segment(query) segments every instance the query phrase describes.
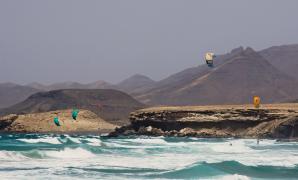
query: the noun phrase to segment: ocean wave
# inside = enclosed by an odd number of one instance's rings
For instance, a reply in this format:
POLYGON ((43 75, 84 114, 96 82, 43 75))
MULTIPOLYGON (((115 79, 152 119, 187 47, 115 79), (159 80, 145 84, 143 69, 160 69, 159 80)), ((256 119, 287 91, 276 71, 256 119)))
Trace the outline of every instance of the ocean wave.
POLYGON ((145 144, 153 144, 162 145, 166 145, 167 143, 164 139, 160 138, 137 138, 133 139, 129 139, 125 141, 136 143, 145 144))
POLYGON ((165 178, 188 179, 203 178, 209 177, 213 177, 215 179, 251 179, 248 177, 257 178, 263 178, 267 179, 276 178, 286 178, 290 179, 298 177, 298 167, 293 168, 270 166, 247 166, 235 161, 226 161, 218 163, 208 163, 204 162, 200 163, 196 163, 192 165, 177 169, 170 170, 162 173, 148 175, 149 177, 158 178, 165 178))
POLYGON ((62 144, 57 137, 42 137, 44 138, 32 139, 18 139, 16 140, 21 141, 27 143, 41 143, 56 144, 62 144))
POLYGON ((219 145, 214 145, 210 148, 215 152, 224 153, 244 153, 256 151, 251 148, 247 146, 243 143, 242 142, 240 143, 226 142, 228 143, 217 144, 219 145))
POLYGON ((91 146, 101 146, 102 145, 102 141, 100 139, 94 138, 85 138, 87 139, 83 139, 85 140, 89 143, 86 143, 91 146))
POLYGON ((77 144, 81 143, 80 138, 74 138, 70 136, 67 136, 67 140, 68 139, 75 143, 79 143, 77 144))
POLYGON ((28 159, 28 158, 20 153, 12 151, 0 151, 0 160, 5 161, 20 161, 28 159))
MULTIPOLYGON (((270 179, 274 178, 289 179, 298 177, 298 157, 297 153, 298 143, 277 142, 273 140, 262 140, 259 145, 255 139, 213 139, 191 138, 142 137, 130 138, 102 138, 98 136, 80 136, 58 135, 18 135, 10 138, 1 139, 0 148, 0 161, 5 163, 0 164, 0 175, 7 172, 11 169, 16 168, 20 169, 25 168, 31 169, 35 167, 48 168, 49 177, 57 172, 69 177, 74 175, 80 177, 106 177, 118 179, 146 179, 151 178, 164 179, 235 179, 246 180, 250 178, 270 179)), ((33 173, 41 173, 41 171, 37 171, 33 173)))
POLYGON ((249 180, 252 179, 247 176, 240 175, 236 174, 232 175, 228 175, 211 178, 214 180, 249 180))
POLYGON ((43 151, 39 153, 43 153, 46 157, 62 159, 80 159, 91 158, 96 157, 96 155, 89 151, 82 148, 74 148, 76 149, 68 148, 64 148, 66 149, 55 151, 43 151))
POLYGON ((64 136, 59 138, 60 140, 61 141, 66 144, 68 143, 71 144, 80 144, 81 143, 80 138, 76 137, 72 137, 68 135, 62 135, 64 136))

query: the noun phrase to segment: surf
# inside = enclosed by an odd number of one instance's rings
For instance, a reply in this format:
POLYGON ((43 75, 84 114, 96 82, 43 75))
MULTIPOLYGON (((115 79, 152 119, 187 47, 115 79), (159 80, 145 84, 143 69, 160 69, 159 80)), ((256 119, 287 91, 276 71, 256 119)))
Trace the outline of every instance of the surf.
POLYGON ((273 140, 261 140, 258 145, 255 139, 209 138, 163 137, 147 137, 145 136, 137 137, 108 138, 103 136, 73 135, 33 134, 1 134, 0 139, 0 178, 10 178, 17 174, 16 179, 26 176, 29 176, 35 179, 56 178, 58 173, 60 177, 75 179, 96 179, 101 177, 107 179, 146 179, 150 178, 157 179, 239 179, 243 180, 252 179, 270 179, 274 178, 285 179, 292 179, 298 177, 298 153, 297 155, 298 142, 280 142, 273 140))

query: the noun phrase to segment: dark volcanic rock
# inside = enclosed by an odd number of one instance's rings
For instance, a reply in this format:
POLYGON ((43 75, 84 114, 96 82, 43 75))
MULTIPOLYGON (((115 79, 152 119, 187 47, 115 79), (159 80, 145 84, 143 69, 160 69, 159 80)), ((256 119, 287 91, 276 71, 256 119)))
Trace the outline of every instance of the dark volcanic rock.
POLYGON ((0 118, 0 130, 3 130, 12 124, 18 117, 18 115, 14 114, 13 114, 0 118))

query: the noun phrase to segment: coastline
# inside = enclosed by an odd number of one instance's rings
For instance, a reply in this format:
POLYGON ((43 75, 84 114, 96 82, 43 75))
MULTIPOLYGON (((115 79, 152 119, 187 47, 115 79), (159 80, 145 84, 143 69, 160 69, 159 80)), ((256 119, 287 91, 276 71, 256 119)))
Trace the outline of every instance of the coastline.
POLYGON ((274 139, 280 141, 298 141, 298 104, 265 104, 257 109, 250 105, 226 105, 204 106, 172 106, 154 107, 138 110, 130 114, 130 124, 120 127, 107 122, 95 114, 87 110, 81 110, 78 121, 72 121, 70 117, 71 110, 64 110, 21 115, 11 115, 0 118, 2 125, 0 129, 0 133, 11 134, 57 134, 80 135, 107 135, 107 137, 144 136, 185 137, 212 138, 230 138, 253 139, 274 139), (63 126, 58 127, 53 124, 53 119, 58 114, 63 126))
POLYGON ((116 130, 108 135, 112 137, 136 135, 159 136, 195 137, 204 138, 231 138, 280 139, 298 139, 298 104, 266 104, 257 109, 250 105, 233 105, 211 106, 186 106, 164 107, 156 107, 144 109, 131 113, 130 118, 130 124, 116 129, 116 130))

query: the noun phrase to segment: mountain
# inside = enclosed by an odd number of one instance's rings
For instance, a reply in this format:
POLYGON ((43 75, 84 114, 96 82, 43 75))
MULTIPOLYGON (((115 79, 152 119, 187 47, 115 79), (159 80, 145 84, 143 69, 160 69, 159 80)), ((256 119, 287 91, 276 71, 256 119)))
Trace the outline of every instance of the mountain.
POLYGON ((45 91, 49 88, 47 86, 40 83, 34 82, 32 83, 30 83, 25 86, 27 86, 41 91, 45 91))
POLYGON ((143 102, 150 104, 179 105, 221 104, 230 104, 251 103, 251 99, 255 95, 261 96, 263 102, 267 103, 287 101, 288 100, 298 96, 298 82, 284 73, 280 71, 272 65, 263 57, 252 49, 250 48, 244 49, 240 47, 225 55, 220 56, 216 59, 214 68, 209 68, 205 65, 203 65, 185 70, 179 73, 173 75, 157 83, 155 87, 135 97, 143 102))
POLYGON ((145 75, 136 74, 122 81, 116 85, 119 90, 132 94, 139 93, 144 91, 153 86, 156 82, 148 77, 144 76, 145 75))
POLYGON ((259 53, 265 58, 273 65, 278 69, 287 74, 297 79, 298 79, 298 72, 297 74, 298 66, 298 44, 293 44, 295 45, 288 45, 278 46, 274 46, 264 50, 260 51, 259 53))
POLYGON ((288 101, 285 103, 298 103, 298 98, 294 98, 294 99, 288 101))
POLYGON ((86 89, 113 89, 114 85, 111 84, 107 82, 100 80, 98 81, 84 85, 86 86, 86 89))
POLYGON ((129 113, 137 109, 143 108, 145 106, 140 103, 125 93, 116 90, 100 89, 94 89, 90 90, 84 89, 69 89, 67 90, 57 90, 46 92, 41 92, 31 95, 29 98, 22 102, 0 111, 0 115, 15 114, 22 114, 53 111, 59 110, 76 108, 90 110, 111 123, 118 124, 127 123, 129 113))
POLYGON ((1 83, 0 86, 0 108, 5 108, 20 102, 24 100, 30 96, 31 95, 39 91, 37 89, 25 86, 23 86, 11 83, 1 83))
MULTIPOLYGON (((151 88, 148 88, 143 91, 142 91, 135 95, 134 96, 139 99, 146 103, 150 101, 148 98, 146 101, 146 96, 150 94, 154 94, 159 92, 166 91, 173 89, 180 86, 184 86, 190 83, 198 77, 202 76, 207 73, 211 71, 213 69, 211 69, 205 65, 199 65, 199 66, 186 69, 182 71, 172 75, 160 81, 155 83, 151 88)), ((238 55, 239 53, 243 51, 243 47, 239 47, 234 49, 229 53, 222 55, 217 56, 216 60, 214 63, 215 66, 218 66, 224 63, 231 58, 238 55)))
POLYGON ((69 82, 64 82, 51 84, 49 85, 45 85, 38 83, 31 83, 26 86, 28 86, 33 88, 38 89, 42 91, 47 91, 63 89, 108 89, 113 88, 113 85, 110 84, 104 81, 97 81, 92 83, 84 84, 79 83, 75 82, 67 81, 69 82))

